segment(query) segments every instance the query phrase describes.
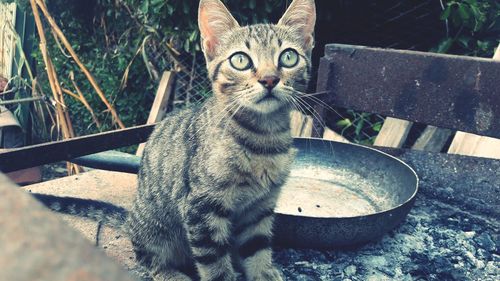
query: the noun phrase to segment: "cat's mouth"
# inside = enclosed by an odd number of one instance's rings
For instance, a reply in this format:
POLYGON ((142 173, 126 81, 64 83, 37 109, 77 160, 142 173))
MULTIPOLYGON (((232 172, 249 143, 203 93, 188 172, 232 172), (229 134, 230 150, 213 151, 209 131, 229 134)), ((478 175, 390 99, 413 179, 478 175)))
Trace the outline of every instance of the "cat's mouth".
POLYGON ((256 104, 259 104, 265 102, 274 100, 278 101, 279 99, 270 91, 269 91, 265 93, 263 97, 262 97, 258 100, 257 100, 256 104))

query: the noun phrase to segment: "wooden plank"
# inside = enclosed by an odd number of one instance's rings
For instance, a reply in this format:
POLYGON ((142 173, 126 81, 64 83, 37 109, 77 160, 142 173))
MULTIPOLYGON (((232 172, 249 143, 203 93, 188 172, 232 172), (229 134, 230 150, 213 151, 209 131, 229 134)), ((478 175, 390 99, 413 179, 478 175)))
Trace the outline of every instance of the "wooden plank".
POLYGON ((439 127, 461 130, 487 136, 500 137, 500 88, 497 81, 500 76, 500 63, 489 59, 418 52, 382 49, 333 44, 325 46, 325 56, 321 59, 318 75, 317 92, 329 92, 324 98, 325 103, 366 112, 370 112, 401 119, 433 125, 439 127))
MULTIPOLYGON (((173 87, 175 79, 175 72, 169 71, 164 71, 158 87, 152 107, 146 124, 151 124, 156 123, 162 120, 166 113, 167 108, 173 94, 173 87)), ((138 148, 136 152, 136 156, 141 156, 144 149, 145 143, 141 143, 138 148)))
POLYGON ((415 143, 412 147, 412 149, 419 150, 423 150, 433 152, 441 152, 441 151, 451 135, 452 131, 448 129, 444 129, 429 125, 425 129, 424 131, 419 137, 415 143))
POLYGON ((291 135, 294 137, 310 137, 312 136, 313 126, 313 118, 309 116, 305 115, 298 111, 293 110, 290 114, 291 122, 291 135))
POLYGON ((413 124, 412 122, 388 117, 385 121, 374 143, 375 146, 379 146, 396 148, 400 148, 402 147, 413 124))
MULTIPOLYGON (((491 158, 500 159, 500 140, 498 139, 488 137, 484 137, 472 134, 461 132, 457 132, 447 153, 491 158)), ((500 44, 499 44, 493 57, 493 61, 494 60, 500 61, 500 44)))
POLYGON ((155 124, 151 124, 91 135, 74 138, 66 140, 51 142, 14 149, 10 149, 5 152, 0 153, 0 171, 5 172, 9 172, 54 162, 69 160, 78 157, 118 148, 143 142, 148 138, 154 128, 155 124))
POLYGON ((300 136, 303 126, 304 117, 303 116, 299 111, 295 111, 295 110, 290 113, 291 123, 291 135, 295 137, 300 136))
POLYGON ((496 159, 500 159, 500 140, 498 139, 487 137, 470 134, 462 132, 457 132, 449 149, 448 153, 452 154, 456 154, 473 156, 491 158, 496 159))
POLYGON ((327 127, 324 127, 323 139, 328 140, 330 140, 338 142, 349 143, 349 139, 348 141, 346 138, 339 134, 327 127))

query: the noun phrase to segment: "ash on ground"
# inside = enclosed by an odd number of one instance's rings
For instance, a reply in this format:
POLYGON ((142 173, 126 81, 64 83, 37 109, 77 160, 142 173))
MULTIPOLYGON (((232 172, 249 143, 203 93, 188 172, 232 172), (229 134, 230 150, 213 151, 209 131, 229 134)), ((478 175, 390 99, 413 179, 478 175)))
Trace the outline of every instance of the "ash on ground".
MULTIPOLYGON (((286 281, 377 281, 394 280, 411 281, 437 280, 441 281, 452 280, 466 280, 495 281, 500 280, 500 255, 498 246, 499 232, 498 221, 478 216, 432 199, 421 196, 417 199, 415 206, 406 219, 399 227, 387 234, 380 240, 355 249, 323 251, 300 249, 274 249, 274 262, 282 271, 286 281)), ((131 270, 145 281, 150 280, 142 267, 131 270)))
POLYGON ((500 258, 498 246, 498 222, 465 212, 429 198, 418 198, 415 206, 408 216, 404 223, 395 230, 386 235, 379 241, 368 244, 357 249, 330 251, 279 249, 275 250, 275 263, 281 267, 286 280, 293 281, 338 281, 342 280, 346 281, 417 280, 479 280, 483 281, 492 280, 500 280, 500 258))

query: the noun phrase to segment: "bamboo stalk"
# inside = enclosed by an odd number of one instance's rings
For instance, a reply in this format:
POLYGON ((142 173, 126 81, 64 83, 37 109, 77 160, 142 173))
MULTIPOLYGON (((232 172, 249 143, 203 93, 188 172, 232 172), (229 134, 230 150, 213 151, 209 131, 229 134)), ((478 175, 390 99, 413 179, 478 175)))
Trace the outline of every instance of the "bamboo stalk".
POLYGON ((69 90, 65 88, 62 88, 63 93, 64 93, 71 96, 72 97, 77 100, 81 102, 80 97, 69 90))
POLYGON ((68 113, 64 98, 55 68, 49 56, 48 64, 49 62, 49 68, 55 83, 55 86, 59 100, 62 106, 63 111, 66 125, 67 125, 69 135, 69 139, 75 137, 74 131, 73 129, 71 120, 68 113))
MULTIPOLYGON (((61 128, 63 135, 63 139, 68 139, 75 135, 72 128, 68 113, 65 108, 64 100, 61 89, 50 57, 49 58, 46 42, 46 38, 39 12, 35 0, 30 0, 31 5, 38 33, 40 37, 40 48, 45 65, 50 87, 55 101, 56 101, 56 111, 58 123, 59 124, 58 128, 61 128)), ((80 167, 69 162, 67 162, 68 175, 80 172, 80 167)))
POLYGON ((69 90, 64 88, 62 90, 64 93, 69 95, 82 103, 84 106, 89 112, 90 113, 93 120, 97 127, 100 128, 101 126, 101 124, 98 119, 90 105, 83 95, 81 93, 78 87, 77 89, 76 89, 79 94, 80 95, 77 95, 69 90))
POLYGON ((40 43, 39 45, 46 68, 45 66, 48 77, 49 83, 55 102, 57 120, 59 120, 60 126, 57 126, 62 129, 63 138, 69 138, 69 132, 67 128, 66 119, 63 112, 63 108, 60 102, 55 84, 54 78, 51 71, 50 65, 51 65, 46 45, 46 39, 44 31, 43 26, 35 0, 29 0, 32 8, 36 26, 40 39, 40 43))
POLYGON ((91 84, 102 101, 106 106, 110 112, 116 122, 121 129, 125 128, 125 126, 119 117, 116 111, 112 105, 108 101, 100 87, 95 80, 93 76, 81 61, 75 52, 71 45, 50 14, 45 4, 42 0, 29 0, 32 1, 36 1, 36 5, 37 4, 52 28, 77 64, 85 75, 91 84))

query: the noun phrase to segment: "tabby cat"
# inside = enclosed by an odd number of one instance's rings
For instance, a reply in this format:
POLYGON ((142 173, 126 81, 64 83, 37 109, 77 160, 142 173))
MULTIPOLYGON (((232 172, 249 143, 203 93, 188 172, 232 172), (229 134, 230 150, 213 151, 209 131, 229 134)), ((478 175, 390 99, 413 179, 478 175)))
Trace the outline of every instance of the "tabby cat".
POLYGON ((280 188, 287 179, 294 156, 290 131, 289 113, 301 92, 305 90, 311 67, 310 57, 313 46, 313 33, 315 21, 315 5, 313 0, 294 0, 277 25, 263 24, 240 27, 220 0, 200 0, 198 21, 202 40, 202 46, 214 95, 200 107, 185 110, 169 116, 157 126, 147 142, 141 164, 138 189, 126 226, 139 261, 151 269, 155 280, 192 280, 186 272, 194 271, 202 281, 215 280, 237 280, 238 272, 242 272, 247 280, 262 281, 282 280, 280 271, 273 266, 270 243, 272 238, 273 214, 280 188))

